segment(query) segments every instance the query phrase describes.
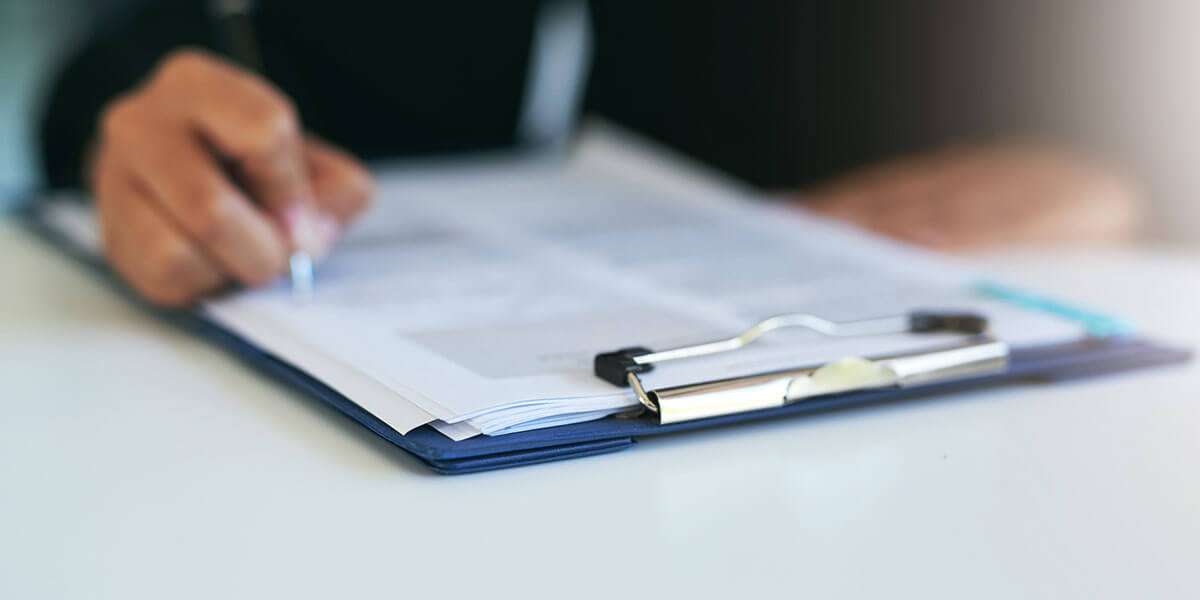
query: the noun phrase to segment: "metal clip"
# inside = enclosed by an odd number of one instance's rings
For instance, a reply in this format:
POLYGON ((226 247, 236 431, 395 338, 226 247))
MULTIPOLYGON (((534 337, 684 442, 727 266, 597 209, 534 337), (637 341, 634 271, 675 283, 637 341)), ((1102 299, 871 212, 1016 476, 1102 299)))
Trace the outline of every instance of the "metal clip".
POLYGON ((1009 347, 986 334, 986 320, 976 315, 917 312, 907 315, 844 323, 838 323, 803 314, 784 315, 765 320, 732 338, 659 352, 637 347, 596 355, 596 375, 612 382, 629 386, 645 409, 657 414, 659 423, 665 424, 776 407, 814 397, 860 390, 904 386, 1003 371, 1008 365, 1009 347), (652 369, 655 362, 683 359, 736 350, 770 331, 785 327, 806 327, 830 336, 873 335, 885 333, 951 331, 973 335, 969 341, 933 350, 881 356, 872 358, 845 358, 825 364, 649 390, 645 389, 639 375, 652 369))
POLYGON ((1003 371, 1008 364, 1009 345, 986 336, 971 342, 932 351, 868 358, 847 358, 817 366, 668 387, 646 391, 636 373, 628 374, 629 382, 642 405, 658 415, 658 421, 664 424, 777 407, 817 396, 888 387, 897 387, 1003 371))

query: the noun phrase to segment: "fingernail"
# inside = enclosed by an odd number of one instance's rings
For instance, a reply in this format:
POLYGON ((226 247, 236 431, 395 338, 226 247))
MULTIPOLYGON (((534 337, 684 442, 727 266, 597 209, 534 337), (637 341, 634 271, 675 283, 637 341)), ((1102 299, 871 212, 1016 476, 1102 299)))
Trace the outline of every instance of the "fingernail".
POLYGON ((948 241, 945 233, 934 228, 926 227, 921 227, 913 230, 910 234, 910 239, 918 244, 934 248, 940 248, 946 245, 948 241))
POLYGON ((320 237, 318 219, 313 208, 308 203, 296 203, 287 209, 284 215, 285 226, 288 232, 293 248, 314 254, 320 244, 320 237))
POLYGON ((320 258, 327 254, 341 233, 342 227, 341 223, 334 217, 324 213, 318 215, 317 224, 317 237, 320 248, 316 252, 314 257, 320 258))

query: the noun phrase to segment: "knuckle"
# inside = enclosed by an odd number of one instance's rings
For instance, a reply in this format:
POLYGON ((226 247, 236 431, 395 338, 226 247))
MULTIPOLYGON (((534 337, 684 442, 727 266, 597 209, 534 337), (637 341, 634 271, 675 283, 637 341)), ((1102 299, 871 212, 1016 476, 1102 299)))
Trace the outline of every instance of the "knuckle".
POLYGON ((254 103, 253 108, 247 111, 246 118, 247 151, 256 154, 270 154, 280 149, 290 140, 297 138, 299 131, 299 125, 296 113, 290 102, 281 99, 269 98, 254 103))
POLYGON ((283 271, 284 264, 280 260, 276 265, 275 261, 264 259, 261 264, 247 268, 239 275, 238 279, 243 283, 249 286, 254 287, 262 286, 274 280, 277 275, 283 271))
POLYGON ((176 287, 171 287, 149 286, 140 290, 143 296, 155 304, 166 307, 177 308, 185 306, 192 300, 193 294, 184 288, 176 287))
POLYGON ((349 172, 348 179, 348 186, 352 193, 358 201, 360 207, 367 205, 373 196, 373 180, 368 171, 359 166, 355 165, 349 172))
POLYGON ((204 51, 194 48, 185 47, 171 51, 160 62, 156 70, 157 78, 161 81, 168 81, 180 77, 188 77, 211 67, 216 60, 204 51))
POLYGON ((148 271, 138 280, 134 280, 142 295, 157 305, 176 307, 187 305, 196 295, 195 285, 190 280, 191 273, 195 272, 195 257, 182 252, 168 250, 166 254, 156 257, 148 271))
POLYGON ((181 199, 187 208, 190 218, 189 228, 191 233, 202 245, 209 246, 221 243, 227 237, 232 217, 232 200, 228 193, 209 183, 198 182, 190 184, 182 193, 185 197, 181 199))
POLYGON ((245 285, 256 287, 269 283, 285 270, 288 258, 282 246, 264 245, 252 256, 243 257, 243 261, 239 264, 236 273, 236 278, 245 285))
POLYGON ((331 193, 336 194, 336 202, 342 210, 355 213, 366 207, 370 201, 373 194, 373 181, 368 171, 356 162, 348 160, 339 165, 332 178, 331 193))
POLYGON ((139 112, 134 95, 125 95, 115 99, 105 106, 100 115, 100 130, 102 138, 106 140, 118 139, 126 135, 137 125, 139 112))
POLYGON ((184 286, 189 280, 190 274, 195 272, 197 258, 181 239, 173 237, 165 237, 157 246, 149 264, 148 278, 155 288, 166 289, 172 289, 184 286))

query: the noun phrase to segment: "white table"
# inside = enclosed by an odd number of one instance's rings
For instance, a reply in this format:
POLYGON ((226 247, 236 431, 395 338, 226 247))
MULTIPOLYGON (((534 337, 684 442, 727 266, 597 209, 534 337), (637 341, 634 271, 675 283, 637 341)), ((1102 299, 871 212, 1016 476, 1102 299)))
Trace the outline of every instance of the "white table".
MULTIPOLYGON (((0 383, 0 599, 73 598, 529 597, 703 597, 1196 598, 1200 590, 1200 366, 1192 365, 1054 387, 1019 387, 660 439, 611 455, 459 477, 439 476, 339 414, 252 371, 215 348, 139 312, 92 276, 8 222, 0 221, 0 383)), ((1115 309, 1174 339, 1200 345, 1200 257, 1194 254, 1148 251, 999 252, 980 259, 1000 274, 1115 309)))

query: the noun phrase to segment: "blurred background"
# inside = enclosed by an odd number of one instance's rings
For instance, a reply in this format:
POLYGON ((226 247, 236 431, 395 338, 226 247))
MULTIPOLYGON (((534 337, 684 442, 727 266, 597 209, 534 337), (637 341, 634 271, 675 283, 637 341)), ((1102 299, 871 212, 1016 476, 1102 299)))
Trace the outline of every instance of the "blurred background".
MULTIPOLYGON (((1200 168, 1200 68, 1195 67, 1200 49, 1194 26, 1200 22, 1200 3, 1184 0, 1144 0, 1136 3, 1117 0, 983 0, 968 3, 943 0, 921 0, 874 14, 868 2, 861 19, 905 19, 919 25, 906 43, 920 45, 923 95, 896 96, 898 105, 921 97, 923 115, 919 127, 935 133, 946 124, 983 119, 998 113, 1020 113, 1030 129, 1020 132, 1061 139, 1101 155, 1139 180, 1149 210, 1141 239, 1156 244, 1200 244, 1200 168)), ((0 190, 7 202, 22 190, 35 189, 43 182, 36 152, 37 114, 57 65, 80 43, 80 35, 113 7, 142 0, 0 0, 0 137, 0 190)))
POLYGON ((15 193, 41 183, 40 167, 35 157, 38 105, 45 92, 46 80, 56 64, 75 43, 82 25, 90 15, 89 2, 85 0, 0 0, 0 79, 3 83, 0 87, 0 193, 5 201, 10 201, 15 193))

